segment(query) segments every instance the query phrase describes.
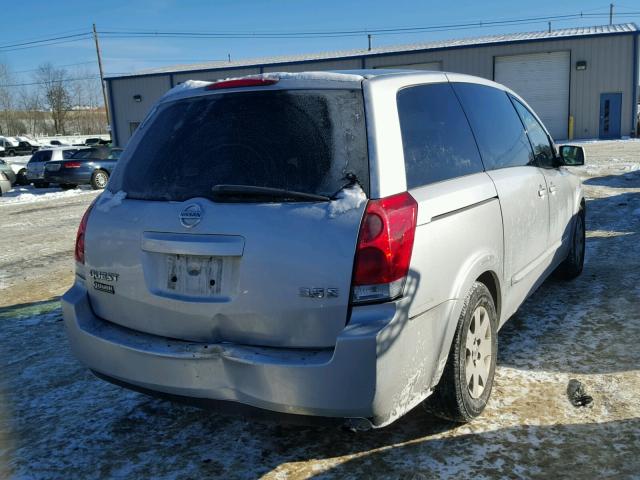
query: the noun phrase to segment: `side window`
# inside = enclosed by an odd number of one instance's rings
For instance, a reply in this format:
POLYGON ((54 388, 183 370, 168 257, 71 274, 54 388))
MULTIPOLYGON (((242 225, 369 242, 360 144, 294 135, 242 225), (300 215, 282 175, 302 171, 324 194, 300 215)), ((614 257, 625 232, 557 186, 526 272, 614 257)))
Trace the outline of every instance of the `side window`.
POLYGON ((553 148, 545 131, 533 114, 521 103, 516 99, 512 97, 513 103, 526 129, 533 149, 535 160, 540 167, 554 167, 554 153, 553 148))
POLYGON ((495 88, 483 85, 466 83, 454 83, 453 87, 459 97, 470 122, 478 144, 484 165, 487 170, 493 170, 508 167, 534 165, 533 154, 523 126, 506 92, 495 88))
POLYGON ((483 166, 469 125, 450 84, 443 83, 404 88, 397 93, 397 103, 402 137, 407 183, 408 188, 414 188, 436 182, 483 171, 483 166))

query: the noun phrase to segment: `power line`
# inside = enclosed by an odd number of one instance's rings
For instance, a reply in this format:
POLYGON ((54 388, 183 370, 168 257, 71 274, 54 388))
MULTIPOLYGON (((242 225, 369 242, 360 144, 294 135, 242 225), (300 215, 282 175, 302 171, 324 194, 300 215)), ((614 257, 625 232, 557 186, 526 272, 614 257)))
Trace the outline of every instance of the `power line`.
POLYGON ((0 45, 0 49, 10 48, 42 43, 57 40, 73 38, 78 37, 82 37, 87 35, 91 32, 83 32, 85 33, 80 33, 55 37, 51 37, 46 39, 39 40, 35 40, 26 42, 11 44, 4 45, 0 45))
POLYGON ((9 84, 1 85, 0 83, 0 88, 18 87, 27 86, 41 85, 49 83, 57 83, 62 84, 68 82, 97 79, 101 79, 99 75, 92 76, 80 77, 70 78, 64 79, 51 82, 45 81, 34 82, 13 84, 9 84))
MULTIPOLYGON (((98 32, 110 38, 148 38, 152 37, 167 38, 215 38, 226 39, 257 38, 261 39, 274 38, 326 38, 356 36, 372 34, 377 35, 384 35, 408 33, 419 33, 433 31, 440 31, 510 25, 516 24, 537 23, 552 21, 563 21, 590 18, 604 18, 609 16, 605 13, 582 13, 545 16, 489 21, 481 21, 451 24, 424 26, 350 30, 311 31, 277 32, 243 32, 239 31, 213 32, 155 31, 129 31, 107 30, 98 32)), ((633 16, 640 15, 640 11, 626 12, 621 16, 633 16)))
POLYGON ((43 47, 61 44, 70 43, 87 40, 91 38, 90 34, 85 34, 86 36, 79 38, 55 41, 48 43, 42 43, 12 48, 7 48, 0 50, 0 53, 4 53, 6 52, 22 50, 34 48, 43 47))
MULTIPOLYGON (((52 67, 57 68, 62 68, 76 66, 90 64, 95 64, 95 61, 88 61, 84 62, 81 62, 69 64, 61 65, 55 65, 52 67)), ((26 73, 30 72, 37 71, 40 69, 38 68, 32 68, 34 69, 30 69, 15 71, 10 72, 13 74, 26 73)))

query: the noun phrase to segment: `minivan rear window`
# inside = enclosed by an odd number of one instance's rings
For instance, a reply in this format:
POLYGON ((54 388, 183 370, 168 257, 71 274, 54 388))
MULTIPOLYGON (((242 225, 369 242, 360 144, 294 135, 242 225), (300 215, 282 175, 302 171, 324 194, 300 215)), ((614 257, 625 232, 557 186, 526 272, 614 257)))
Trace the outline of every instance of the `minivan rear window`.
POLYGON ((156 114, 141 126, 136 135, 142 135, 132 151, 124 155, 109 184, 109 189, 115 192, 122 190, 132 199, 182 201, 196 197, 212 197, 212 188, 217 185, 236 185, 275 188, 326 196, 334 196, 354 175, 367 192, 369 182, 365 119, 362 92, 358 90, 271 90, 259 92, 240 92, 208 95, 184 99, 160 105, 156 114))

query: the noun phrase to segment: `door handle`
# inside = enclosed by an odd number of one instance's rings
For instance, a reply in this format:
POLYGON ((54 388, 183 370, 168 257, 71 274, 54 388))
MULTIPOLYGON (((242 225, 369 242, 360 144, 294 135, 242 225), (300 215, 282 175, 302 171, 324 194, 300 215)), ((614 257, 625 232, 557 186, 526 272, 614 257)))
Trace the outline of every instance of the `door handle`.
POLYGON ((549 191, 551 194, 555 194, 556 190, 557 190, 556 186, 554 184, 550 184, 549 187, 549 191))
POLYGON ((540 185, 538 192, 539 197, 544 197, 547 189, 540 185))

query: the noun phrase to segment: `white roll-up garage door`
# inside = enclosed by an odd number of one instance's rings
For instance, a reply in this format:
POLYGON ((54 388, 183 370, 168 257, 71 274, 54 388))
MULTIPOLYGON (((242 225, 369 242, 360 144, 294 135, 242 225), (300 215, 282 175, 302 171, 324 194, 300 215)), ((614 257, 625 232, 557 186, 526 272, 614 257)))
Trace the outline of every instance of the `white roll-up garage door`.
POLYGON ((524 98, 540 117, 551 134, 556 139, 567 139, 568 119, 570 71, 570 53, 566 51, 556 52, 495 57, 495 81, 507 86, 524 98))

